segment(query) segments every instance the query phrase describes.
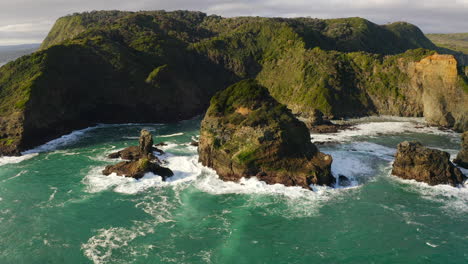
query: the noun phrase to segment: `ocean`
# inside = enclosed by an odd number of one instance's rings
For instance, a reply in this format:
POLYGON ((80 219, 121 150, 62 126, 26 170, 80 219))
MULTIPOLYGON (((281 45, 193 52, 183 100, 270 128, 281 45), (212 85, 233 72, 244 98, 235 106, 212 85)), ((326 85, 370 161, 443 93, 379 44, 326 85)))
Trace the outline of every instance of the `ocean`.
POLYGON ((335 175, 343 174, 352 180, 351 186, 336 188, 313 186, 313 191, 279 185, 268 185, 253 178, 244 179, 237 183, 221 181, 214 171, 198 163, 197 149, 188 143, 198 137, 200 118, 172 124, 144 124, 100 125, 75 132, 23 153, 21 157, 0 157, 0 263, 96 263, 343 263, 468 263, 468 188, 442 185, 432 187, 422 183, 400 179, 391 175, 391 166, 397 143, 406 140, 418 140, 427 146, 447 151, 454 157, 460 148, 460 134, 422 125, 422 119, 394 118, 354 119, 355 128, 334 134, 312 135, 313 142, 326 142, 319 145, 321 151, 332 155, 334 159, 332 169, 335 175), (139 131, 144 128, 153 133, 155 143, 166 142, 163 158, 176 175, 164 182, 157 176, 148 174, 141 180, 100 174, 104 167, 116 162, 105 157, 110 153, 131 145, 138 145, 139 131))

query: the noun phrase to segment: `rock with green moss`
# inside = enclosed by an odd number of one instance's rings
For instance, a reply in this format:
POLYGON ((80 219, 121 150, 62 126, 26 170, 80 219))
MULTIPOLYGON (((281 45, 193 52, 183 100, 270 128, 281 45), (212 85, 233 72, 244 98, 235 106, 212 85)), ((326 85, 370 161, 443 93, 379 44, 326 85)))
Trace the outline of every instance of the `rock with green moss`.
POLYGON ((249 79, 240 82, 215 95, 201 125, 199 147, 199 158, 203 165, 213 168, 222 180, 237 181, 242 178, 256 177, 269 184, 283 184, 287 186, 300 186, 308 189, 311 184, 326 185, 332 185, 336 181, 331 172, 332 157, 320 152, 312 142, 308 130, 304 124, 295 118, 291 111, 271 97, 267 89, 259 85, 257 81, 249 79))
POLYGON ((128 160, 114 165, 110 165, 105 168, 102 173, 105 175, 109 175, 114 173, 118 175, 138 179, 142 178, 147 173, 152 173, 161 176, 164 180, 169 177, 173 176, 173 172, 168 168, 163 167, 161 161, 152 153, 157 150, 153 145, 153 141, 152 136, 149 131, 142 129, 139 140, 139 146, 133 146, 126 148, 123 150, 109 155, 109 158, 120 158, 128 160))

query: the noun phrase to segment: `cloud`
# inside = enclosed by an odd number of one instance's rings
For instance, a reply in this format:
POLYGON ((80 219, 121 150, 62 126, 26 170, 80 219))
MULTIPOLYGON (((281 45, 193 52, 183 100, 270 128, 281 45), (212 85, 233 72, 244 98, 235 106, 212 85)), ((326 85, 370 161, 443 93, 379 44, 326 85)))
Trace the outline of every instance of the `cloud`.
POLYGON ((131 0, 15 0, 13 5, 12 0, 0 1, 0 45, 7 43, 17 43, 40 42, 47 34, 53 23, 57 18, 70 13, 95 10, 128 10, 132 11, 145 10, 196 10, 224 16, 265 16, 272 17, 277 16, 290 17, 305 16, 321 18, 347 17, 360 16, 380 24, 397 21, 405 21, 418 25, 425 33, 468 32, 468 23, 466 19, 468 12, 468 0, 287 0, 196 0, 131 0))

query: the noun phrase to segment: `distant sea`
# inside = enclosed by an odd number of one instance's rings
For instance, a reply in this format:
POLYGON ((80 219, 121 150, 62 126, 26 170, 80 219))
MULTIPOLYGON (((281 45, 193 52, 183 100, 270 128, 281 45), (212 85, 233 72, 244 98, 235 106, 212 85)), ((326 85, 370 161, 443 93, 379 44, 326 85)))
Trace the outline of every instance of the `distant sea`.
POLYGON ((39 48, 40 44, 24 44, 20 45, 0 46, 0 67, 11 61, 16 59, 22 56, 27 55, 35 51, 39 48))

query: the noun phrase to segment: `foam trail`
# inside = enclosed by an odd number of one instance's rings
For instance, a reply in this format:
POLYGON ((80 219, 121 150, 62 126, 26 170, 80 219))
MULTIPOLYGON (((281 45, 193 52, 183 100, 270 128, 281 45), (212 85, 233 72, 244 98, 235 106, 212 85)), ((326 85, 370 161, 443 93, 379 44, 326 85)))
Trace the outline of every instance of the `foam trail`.
POLYGON ((53 192, 50 196, 48 200, 49 202, 53 200, 58 190, 58 188, 54 187, 49 188, 53 190, 53 192))
POLYGON ((146 191, 147 189, 154 188, 159 188, 171 185, 176 185, 194 180, 200 175, 201 171, 197 161, 198 157, 196 156, 174 156, 166 153, 167 168, 168 167, 174 172, 174 176, 163 181, 161 177, 152 173, 145 174, 143 178, 137 180, 132 178, 124 177, 113 174, 106 176, 102 174, 103 167, 99 167, 93 168, 83 180, 83 183, 87 185, 87 191, 91 193, 99 192, 110 189, 116 192, 130 195, 146 191))
MULTIPOLYGON (((81 139, 85 134, 93 130, 101 128, 107 128, 127 126, 160 126, 163 124, 156 123, 152 124, 144 123, 129 123, 125 124, 101 124, 83 129, 74 131, 69 134, 60 137, 56 139, 50 141, 38 147, 22 152, 23 155, 27 154, 53 151, 57 149, 74 143, 81 139)), ((148 130, 154 131, 154 128, 145 128, 148 130)))
POLYGON ((0 157, 0 166, 3 166, 9 164, 16 164, 21 162, 32 158, 38 155, 37 153, 30 153, 32 154, 27 154, 20 156, 8 156, 0 157))
POLYGON ((440 135, 445 135, 458 136, 458 134, 452 131, 442 131, 435 127, 428 127, 423 124, 414 122, 401 122, 381 122, 361 123, 354 126, 352 128, 343 130, 336 133, 324 134, 311 134, 312 140, 314 142, 338 142, 349 141, 356 137, 361 136, 365 136, 370 137, 379 135, 384 134, 396 134, 412 132, 415 133, 424 133, 440 135))
POLYGON ((449 185, 441 185, 431 186, 427 184, 422 182, 418 182, 414 180, 406 180, 392 175, 391 179, 404 184, 403 187, 407 190, 412 192, 416 192, 420 194, 422 198, 436 202, 440 203, 444 206, 441 207, 451 213, 468 213, 468 189, 467 187, 468 181, 464 182, 465 187, 453 187, 449 185))
POLYGON ((61 137, 48 142, 47 143, 36 148, 32 149, 22 152, 23 155, 28 154, 35 153, 39 153, 52 151, 62 147, 64 147, 71 144, 76 142, 83 136, 88 132, 95 129, 99 127, 100 126, 94 126, 96 127, 91 127, 80 130, 75 131, 69 134, 62 136, 61 137))
POLYGON ((28 172, 27 170, 24 170, 20 172, 14 176, 13 176, 2 181, 3 182, 5 182, 15 178, 19 177, 24 174, 28 172))
POLYGON ((184 135, 184 133, 180 132, 181 133, 177 133, 166 135, 160 135, 156 137, 158 137, 165 138, 179 136, 184 135))

